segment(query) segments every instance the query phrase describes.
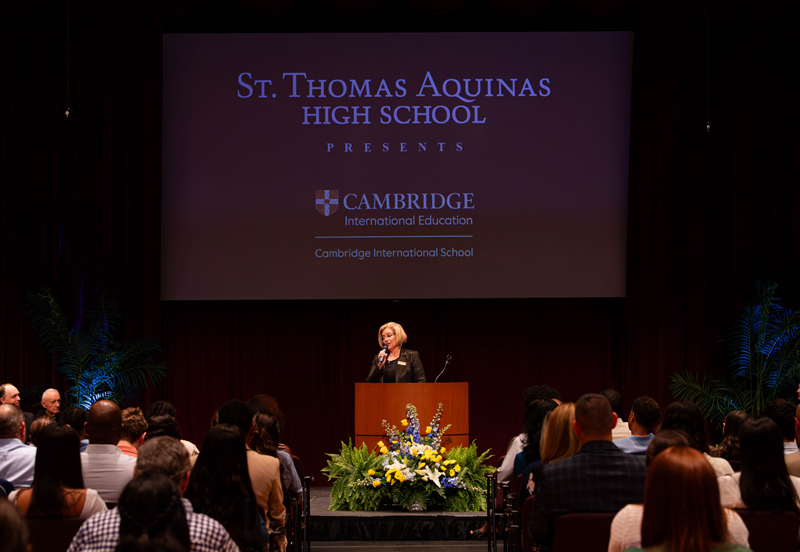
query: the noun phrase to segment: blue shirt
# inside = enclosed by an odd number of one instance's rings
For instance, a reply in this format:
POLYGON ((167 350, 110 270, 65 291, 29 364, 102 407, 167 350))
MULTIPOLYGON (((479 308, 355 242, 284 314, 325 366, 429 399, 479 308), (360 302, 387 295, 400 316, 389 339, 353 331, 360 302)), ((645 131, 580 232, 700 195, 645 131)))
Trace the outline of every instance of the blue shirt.
POLYGON ((0 479, 4 479, 10 482, 16 488, 26 488, 31 486, 33 480, 36 455, 37 451, 35 447, 27 446, 18 439, 14 438, 0 439, 0 479))
POLYGON ((618 441, 614 441, 614 444, 621 450, 629 454, 640 455, 645 455, 650 442, 655 437, 652 433, 649 435, 644 437, 640 436, 634 436, 634 435, 618 441))

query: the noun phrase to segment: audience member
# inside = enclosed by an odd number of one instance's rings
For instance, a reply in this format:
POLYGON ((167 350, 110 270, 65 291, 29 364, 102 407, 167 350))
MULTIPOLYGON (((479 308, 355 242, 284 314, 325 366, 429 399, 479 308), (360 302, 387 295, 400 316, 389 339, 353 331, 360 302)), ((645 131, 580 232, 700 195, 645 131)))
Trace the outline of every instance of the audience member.
POLYGON ((45 427, 58 422, 55 422, 55 418, 52 418, 45 415, 42 415, 34 419, 33 423, 30 429, 30 444, 35 447, 38 447, 39 441, 39 436, 41 432, 45 427))
POLYGON ((796 441, 795 430, 795 405, 784 399, 777 399, 766 404, 761 414, 771 419, 778 425, 783 441, 784 455, 792 454, 799 451, 796 441))
MULTIPOLYGON (((260 394, 253 397, 248 401, 252 414, 261 413, 266 413, 276 419, 278 433, 281 434, 285 426, 285 419, 284 415, 280 409, 277 401, 275 398, 265 394, 260 394)), ((278 449, 287 453, 291 459, 292 451, 286 444, 278 442, 278 449)))
POLYGON ((0 405, 0 478, 7 480, 15 487, 30 487, 33 480, 35 466, 36 448, 25 445, 23 441, 25 437, 25 426, 23 414, 19 407, 13 404, 7 403, 0 405))
POLYGON ((580 448, 581 444, 574 430, 574 421, 575 403, 563 403, 547 415, 543 425, 540 449, 541 453, 541 461, 532 463, 522 471, 522 483, 517 492, 517 498, 520 512, 526 499, 535 493, 536 485, 540 479, 543 465, 557 461, 574 455, 580 448))
POLYGON ((280 436, 278 422, 276 418, 264 412, 257 412, 253 418, 253 432, 250 447, 254 452, 279 458, 281 466, 281 480, 284 496, 299 497, 302 492, 302 486, 291 456, 278 448, 280 436))
POLYGON ((70 426, 51 423, 42 429, 38 439, 34 478, 31 489, 17 490, 11 498, 27 517, 44 518, 75 517, 87 518, 94 514, 107 509, 106 505, 95 490, 85 488, 81 470, 80 441, 77 433, 70 426))
POLYGON ((728 461, 722 458, 714 458, 707 454, 709 450, 704 418, 698 407, 692 401, 676 401, 669 405, 664 413, 661 430, 675 429, 684 431, 689 439, 689 446, 701 452, 711 465, 718 477, 733 474, 734 471, 728 461))
MULTIPOLYGON (((209 430, 203 442, 201 452, 197 458, 185 494, 196 512, 202 513, 220 522, 242 550, 263 550, 268 544, 268 533, 263 530, 258 516, 256 501, 248 470, 248 461, 244 436, 238 427, 228 424, 221 424, 209 430)), ((275 527, 282 524, 283 519, 273 519, 268 521, 275 527)))
POLYGON ((617 512, 627 504, 641 502, 643 498, 646 469, 643 457, 623 453, 612 443, 612 430, 616 425, 617 417, 607 399, 601 395, 588 394, 581 397, 576 403, 573 427, 582 445, 581 449, 574 455, 544 466, 536 492, 529 530, 537 544, 548 547, 552 539, 554 523, 559 516, 574 512, 617 512))
POLYGON ((648 467, 657 455, 664 450, 670 447, 685 446, 689 446, 689 439, 685 432, 681 430, 671 430, 667 429, 658 432, 651 441, 645 454, 646 464, 648 467))
MULTIPOLYGON (((497 476, 498 483, 506 481, 511 481, 513 474, 516 455, 522 451, 526 444, 526 434, 525 431, 512 439, 507 450, 505 457, 501 465, 498 469, 497 476)), ((527 388, 523 393, 523 404, 526 411, 531 403, 537 400, 545 400, 549 399, 559 404, 563 401, 561 394, 553 388, 547 385, 538 385, 527 388)))
MULTIPOLYGON (((170 416, 178 427, 177 416, 177 411, 174 406, 169 401, 159 400, 151 404, 148 410, 148 424, 151 424, 153 417, 165 415, 170 416)), ((190 441, 183 439, 179 436, 178 438, 185 447, 190 456, 191 457, 199 454, 199 449, 190 441)), ((180 435, 179 430, 178 431, 178 435, 180 435)))
POLYGON ((60 410, 61 399, 60 394, 56 389, 48 388, 42 395, 41 405, 44 409, 45 415, 50 418, 56 418, 60 410))
POLYGON ((62 409, 59 415, 61 423, 68 425, 74 429, 79 435, 81 445, 79 451, 84 452, 89 443, 85 429, 87 414, 85 410, 74 405, 68 405, 63 409, 62 409))
MULTIPOLYGON (((283 525, 285 516, 282 488, 280 482, 280 462, 275 458, 257 453, 247 447, 247 463, 249 475, 261 518, 268 524, 266 528, 271 531, 283 525)), ((232 400, 223 404, 219 409, 219 424, 232 424, 241 430, 245 438, 245 443, 249 443, 252 437, 252 412, 248 404, 238 400, 232 400)))
POLYGON ((799 514, 800 478, 789 476, 783 453, 783 441, 780 429, 772 419, 763 416, 746 420, 740 428, 740 446, 741 472, 719 478, 718 482, 723 506, 734 508, 747 508, 761 510, 786 510, 799 514))
POLYGON ((526 410, 524 422, 525 434, 525 444, 521 452, 517 454, 514 460, 514 468, 511 481, 515 482, 518 476, 522 474, 526 466, 541 460, 540 446, 543 424, 546 416, 558 406, 555 402, 549 399, 537 400, 530 403, 526 410))
POLYGON ((121 493, 125 486, 133 477, 133 469, 137 460, 126 455, 116 446, 119 441, 122 422, 120 409, 115 403, 105 400, 100 400, 95 403, 88 412, 86 430, 90 444, 81 455, 83 479, 87 487, 96 489, 103 501, 117 503, 121 493))
POLYGON ((0 536, 0 552, 28 552, 28 545, 29 533, 28 528, 18 509, 8 501, 4 499, 0 499, 0 536))
MULTIPOLYGON (((785 461, 790 475, 800 477, 800 452, 796 452, 785 456, 785 461)), ((800 434, 800 406, 798 406, 795 412, 795 419, 794 421, 796 434, 800 434)))
POLYGON ((742 410, 734 410, 728 413, 723 424, 723 437, 721 442, 718 447, 709 452, 712 456, 724 458, 730 462, 735 462, 738 466, 739 460, 739 430, 743 421, 749 419, 747 413, 742 410))
MULTIPOLYGON (((167 415, 157 415, 150 418, 147 422, 147 430, 144 441, 157 437, 168 436, 182 441, 180 437, 179 427, 175 419, 167 415)), ((189 452, 188 447, 186 452, 189 452)))
POLYGON ((607 398, 611 405, 613 411, 617 417, 617 424, 612 431, 612 440, 617 441, 631 436, 631 432, 628 423, 624 421, 623 406, 623 401, 621 393, 614 389, 603 389, 599 394, 607 398))
MULTIPOLYGON (((21 398, 19 390, 12 383, 8 383, 0 385, 0 404, 13 404, 21 408, 21 398)), ((23 411, 24 420, 27 432, 24 442, 30 442, 30 437, 29 432, 33 422, 34 417, 32 413, 23 411)))
POLYGON ((156 472, 134 478, 126 487, 121 495, 118 508, 119 516, 119 526, 118 543, 114 552, 145 552, 154 551, 189 552, 191 545, 189 527, 177 485, 169 478, 156 472))
POLYGON ((747 528, 738 514, 721 506, 719 492, 714 471, 701 453, 689 446, 669 447, 656 457, 648 469, 645 488, 644 504, 629 504, 619 511, 612 522, 608 552, 621 552, 625 550, 638 550, 642 547, 660 547, 671 552, 745 551, 749 545, 747 528), (733 547, 724 543, 738 545, 733 547))
POLYGON ((633 402, 629 418, 628 426, 631 433, 630 437, 615 441, 615 445, 624 452, 631 454, 644 455, 646 452, 650 442, 654 438, 653 429, 656 425, 661 414, 658 403, 650 397, 644 396, 638 398, 633 402))
MULTIPOLYGON (((168 477, 178 485, 179 492, 183 493, 188 482, 190 470, 189 456, 185 447, 179 440, 169 437, 159 437, 145 442, 139 450, 139 454, 136 460, 136 477, 152 477, 157 474, 168 477)), ((87 551, 112 551, 118 542, 120 532, 120 516, 118 507, 91 517, 81 527, 71 544, 68 552, 87 551)), ((216 521, 204 515, 194 513, 190 501, 182 499, 193 552, 236 552, 238 548, 223 527, 216 521)))
POLYGON ((137 407, 125 408, 121 413, 122 425, 121 434, 121 438, 117 445, 120 450, 127 455, 136 458, 138 454, 138 450, 143 443, 148 426, 141 409, 137 407))

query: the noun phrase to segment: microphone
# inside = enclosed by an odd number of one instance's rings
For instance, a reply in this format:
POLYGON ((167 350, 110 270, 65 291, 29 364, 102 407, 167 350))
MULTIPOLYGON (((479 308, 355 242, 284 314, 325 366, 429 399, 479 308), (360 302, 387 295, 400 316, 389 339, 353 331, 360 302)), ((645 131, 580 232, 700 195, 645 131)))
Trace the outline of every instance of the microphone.
POLYGON ((438 383, 438 381, 439 377, 443 374, 452 358, 451 354, 446 356, 446 361, 443 369, 436 378, 434 382, 434 383, 438 383))
POLYGON ((384 344, 383 350, 384 354, 384 360, 386 360, 388 356, 388 345, 384 344))

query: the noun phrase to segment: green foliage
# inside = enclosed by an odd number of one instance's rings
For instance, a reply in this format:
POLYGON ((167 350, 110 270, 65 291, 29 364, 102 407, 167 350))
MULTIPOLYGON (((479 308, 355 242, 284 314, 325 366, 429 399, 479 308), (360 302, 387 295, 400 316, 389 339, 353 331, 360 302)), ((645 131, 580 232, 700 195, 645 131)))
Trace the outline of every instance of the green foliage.
POLYGON ((800 376, 800 312, 795 312, 781 306, 776 294, 777 283, 755 281, 756 297, 752 303, 744 307, 739 321, 726 341, 728 349, 728 374, 719 377, 707 376, 700 378, 688 370, 671 376, 670 390, 679 398, 695 402, 708 418, 721 422, 730 411, 739 409, 751 416, 759 415, 766 403, 779 398, 792 398, 800 376))
POLYGON ((375 511, 379 509, 382 503, 390 498, 386 487, 374 488, 367 476, 368 470, 383 471, 381 459, 368 449, 364 443, 359 447, 354 447, 350 440, 347 445, 343 442, 340 454, 329 454, 328 466, 322 470, 329 480, 335 479, 332 490, 330 510, 345 510, 356 511, 360 510, 375 511))
POLYGON ((445 509, 449 511, 481 511, 486 509, 486 481, 485 476, 496 471, 495 467, 483 463, 491 457, 489 449, 478 455, 476 442, 474 441, 466 448, 458 446, 447 453, 447 460, 454 460, 457 464, 463 466, 460 475, 460 480, 464 485, 466 489, 459 489, 454 493, 448 495, 445 501, 445 509))
POLYGON ((87 409, 97 400, 106 399, 122 405, 140 395, 150 379, 156 385, 167 373, 167 363, 154 363, 153 359, 161 352, 157 340, 152 338, 131 342, 118 341, 115 335, 123 320, 117 309, 117 299, 105 301, 99 296, 90 307, 82 313, 80 324, 71 329, 55 297, 47 288, 39 293, 26 295, 32 326, 38 333, 47 351, 53 354, 58 372, 68 387, 65 394, 67 401, 87 409))

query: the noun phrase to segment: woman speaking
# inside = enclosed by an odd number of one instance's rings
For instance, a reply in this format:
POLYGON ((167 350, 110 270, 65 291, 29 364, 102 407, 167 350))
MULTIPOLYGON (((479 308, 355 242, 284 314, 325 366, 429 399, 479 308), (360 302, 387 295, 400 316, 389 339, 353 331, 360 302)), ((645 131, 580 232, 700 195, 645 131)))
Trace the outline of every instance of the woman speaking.
POLYGON ((389 322, 380 327, 378 337, 379 345, 384 348, 373 359, 370 372, 366 380, 369 383, 425 383, 426 381, 424 369, 417 351, 402 348, 408 337, 400 324, 389 322))

